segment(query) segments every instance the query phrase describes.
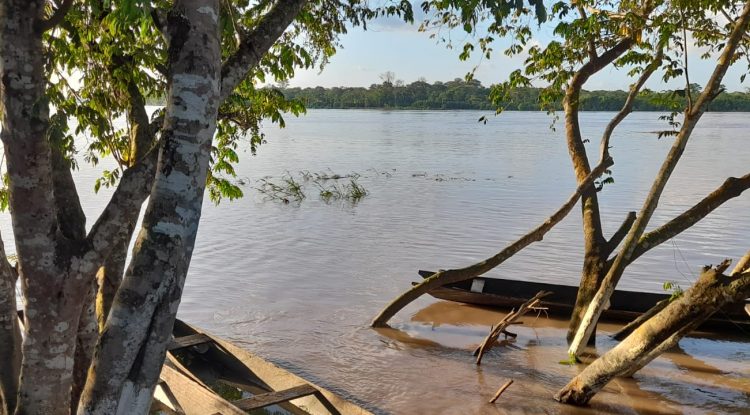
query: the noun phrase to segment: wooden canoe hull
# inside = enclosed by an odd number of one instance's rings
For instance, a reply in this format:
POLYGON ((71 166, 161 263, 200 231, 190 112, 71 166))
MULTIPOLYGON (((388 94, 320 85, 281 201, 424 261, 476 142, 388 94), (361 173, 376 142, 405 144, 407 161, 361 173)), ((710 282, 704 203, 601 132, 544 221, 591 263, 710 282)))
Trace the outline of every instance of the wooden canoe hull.
POLYGON ((241 407, 254 399, 264 401, 274 400, 274 394, 278 397, 288 396, 291 390, 292 396, 305 395, 297 398, 283 401, 275 404, 292 414, 328 415, 335 414, 372 415, 370 411, 344 399, 329 390, 314 384, 221 338, 205 332, 177 319, 172 332, 177 341, 173 342, 168 357, 155 398, 168 408, 181 407, 174 413, 183 413, 187 415, 212 414, 245 414, 241 407), (217 395, 213 390, 218 385, 231 395, 243 395, 225 399, 217 395), (193 337, 203 335, 208 341, 201 342, 193 337), (180 344, 179 339, 186 339, 187 347, 180 344), (294 395, 293 391, 304 391, 300 394, 294 395))
MULTIPOLYGON (((557 315, 570 316, 577 297, 577 287, 543 283, 478 277, 474 279, 448 285, 430 291, 430 295, 439 299, 483 306, 507 309, 518 307, 540 291, 550 291, 554 293, 543 299, 541 306, 548 308, 549 313, 557 315), (484 283, 476 284, 475 279, 481 279, 484 283)), ((670 296, 666 294, 616 290, 610 300, 610 305, 603 315, 607 319, 617 321, 631 321, 652 307, 658 302, 670 296)), ((736 329, 738 325, 750 328, 750 305, 742 303, 730 305, 718 312, 701 326, 701 329, 736 329)), ((435 272, 419 270, 419 274, 425 279, 435 272)))

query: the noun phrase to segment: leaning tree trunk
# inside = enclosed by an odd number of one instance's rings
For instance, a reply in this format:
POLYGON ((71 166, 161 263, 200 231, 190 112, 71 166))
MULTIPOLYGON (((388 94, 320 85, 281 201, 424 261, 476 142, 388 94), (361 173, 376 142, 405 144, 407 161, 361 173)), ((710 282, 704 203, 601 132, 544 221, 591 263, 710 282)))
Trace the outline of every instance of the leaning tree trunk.
POLYGON ((673 301, 660 312, 643 324, 614 348, 595 361, 567 384, 554 398, 560 402, 577 405, 585 404, 615 376, 631 375, 670 347, 674 346, 682 337, 725 305, 741 301, 750 296, 750 271, 732 277, 721 274, 729 266, 727 262, 718 267, 704 269, 697 282, 681 296, 673 301))
POLYGON ((218 28, 219 1, 177 0, 169 16, 168 23, 169 52, 168 75, 170 81, 164 127, 156 178, 132 260, 122 284, 118 291, 95 354, 91 369, 97 376, 89 378, 79 406, 79 414, 121 413, 138 414, 147 412, 155 381, 161 367, 191 256, 198 227, 208 167, 209 154, 218 112, 221 59, 218 28), (135 377, 153 380, 147 383, 128 382, 135 377))

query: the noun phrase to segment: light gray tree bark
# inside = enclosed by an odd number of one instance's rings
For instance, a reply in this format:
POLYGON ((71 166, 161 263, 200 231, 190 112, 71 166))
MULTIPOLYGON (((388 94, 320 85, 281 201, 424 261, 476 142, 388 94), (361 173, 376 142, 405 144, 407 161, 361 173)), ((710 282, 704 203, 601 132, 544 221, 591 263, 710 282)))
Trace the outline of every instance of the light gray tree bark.
POLYGON ((127 380, 130 373, 159 372, 164 356, 166 344, 176 312, 196 237, 206 181, 211 143, 215 129, 219 103, 221 58, 218 18, 220 13, 218 0, 177 0, 168 17, 167 32, 169 47, 168 77, 170 81, 162 142, 154 185, 130 266, 118 291, 95 353, 91 369, 97 376, 89 378, 81 399, 79 414, 144 413, 142 408, 150 402, 155 381, 142 384, 127 380), (138 353, 148 352, 151 344, 156 350, 147 354, 136 364, 138 353), (165 316, 169 317, 158 327, 151 327, 165 316))

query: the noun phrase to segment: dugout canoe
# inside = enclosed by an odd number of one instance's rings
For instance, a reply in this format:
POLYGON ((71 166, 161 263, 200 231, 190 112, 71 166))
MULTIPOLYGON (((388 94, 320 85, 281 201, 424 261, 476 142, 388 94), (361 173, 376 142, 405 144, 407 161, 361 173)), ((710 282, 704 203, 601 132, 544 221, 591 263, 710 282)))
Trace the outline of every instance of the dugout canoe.
MULTIPOLYGON (((541 306, 547 307, 550 314, 569 316, 576 301, 578 287, 565 285, 482 277, 475 278, 433 289, 429 294, 439 299, 481 306, 507 309, 516 308, 541 291, 550 291, 554 293, 543 299, 541 306)), ((609 320, 620 321, 631 321, 650 309, 659 301, 669 298, 670 294, 616 290, 610 300, 610 306, 602 315, 609 320)), ((750 300, 741 303, 728 305, 716 313, 699 328, 703 330, 745 329, 750 331, 750 300)), ((434 271, 419 270, 419 275, 423 278, 427 278, 434 274, 434 271)))
POLYGON ((201 415, 221 414, 226 415, 264 414, 321 415, 373 415, 369 411, 347 400, 328 390, 267 361, 226 340, 181 321, 176 320, 173 331, 174 339, 169 343, 167 358, 154 394, 155 408, 170 414, 201 415))

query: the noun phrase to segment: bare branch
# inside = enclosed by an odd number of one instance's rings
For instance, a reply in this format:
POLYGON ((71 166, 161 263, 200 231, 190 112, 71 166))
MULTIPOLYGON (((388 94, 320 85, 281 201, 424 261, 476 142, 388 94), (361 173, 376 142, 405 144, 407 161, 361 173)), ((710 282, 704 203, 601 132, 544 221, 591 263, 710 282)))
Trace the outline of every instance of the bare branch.
POLYGON ((683 36, 682 40, 683 58, 684 56, 683 66, 686 84, 685 94, 687 102, 687 112, 692 111, 693 101, 690 82, 688 60, 688 44, 687 31, 685 22, 684 11, 680 8, 680 14, 682 26, 682 32, 683 36))
POLYGON ((221 69, 221 101, 225 100, 232 92, 246 77, 249 72, 259 63, 261 59, 288 27, 296 18, 302 9, 308 2, 308 0, 288 0, 284 1, 278 1, 251 32, 241 34, 241 40, 238 50, 226 60, 221 69))
MULTIPOLYGON (((593 36, 589 36, 587 41, 589 60, 593 61, 598 57, 596 51, 596 47, 593 36)), ((582 19, 587 21, 588 17, 584 8, 579 2, 577 8, 582 19)))
POLYGON ((659 48, 652 62, 646 67, 641 75, 635 83, 631 87, 625 102, 621 109, 609 123, 604 131, 600 146, 600 160, 606 159, 609 155, 609 151, 611 136, 614 130, 632 111, 636 98, 640 92, 644 84, 661 64, 663 56, 664 48, 662 44, 659 48))
POLYGON ((695 116, 704 112, 707 106, 716 96, 720 92, 722 80, 733 60, 737 48, 742 39, 746 36, 746 32, 748 24, 748 14, 750 14, 750 2, 747 2, 744 7, 738 19, 733 21, 734 27, 730 35, 726 40, 725 47, 718 59, 716 67, 710 78, 704 91, 700 94, 688 115, 695 116))
POLYGON ((731 274, 733 276, 738 276, 746 271, 750 270, 750 251, 748 251, 737 263, 731 274))
POLYGON ((64 0, 53 13, 50 17, 45 20, 37 21, 35 25, 35 29, 38 33, 42 33, 53 28, 62 22, 65 17, 73 4, 74 0, 64 0))
POLYGON ((730 177, 718 188, 708 195, 698 203, 689 209, 660 227, 643 235, 639 240, 631 256, 631 262, 636 260, 639 257, 654 247, 672 238, 692 226, 712 212, 717 208, 727 201, 740 195, 750 187, 750 172, 740 178, 730 177))
POLYGON ((636 212, 633 211, 629 212, 624 221, 618 229, 613 235, 607 243, 608 247, 608 256, 620 244, 627 234, 632 226, 636 219, 636 212))

